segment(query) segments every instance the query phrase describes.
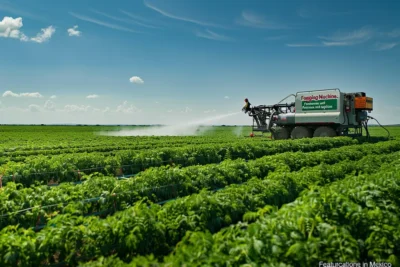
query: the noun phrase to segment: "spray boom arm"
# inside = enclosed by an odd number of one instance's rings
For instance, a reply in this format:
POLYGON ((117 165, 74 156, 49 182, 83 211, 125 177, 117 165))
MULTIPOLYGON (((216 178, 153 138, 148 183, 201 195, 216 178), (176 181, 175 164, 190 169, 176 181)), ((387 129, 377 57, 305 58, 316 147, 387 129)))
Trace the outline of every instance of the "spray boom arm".
POLYGON ((261 105, 247 108, 243 111, 249 115, 249 116, 253 117, 253 125, 256 124, 257 126, 257 130, 265 132, 270 132, 273 125, 273 121, 275 121, 278 115, 284 113, 290 113, 294 112, 295 103, 294 102, 287 104, 261 105))

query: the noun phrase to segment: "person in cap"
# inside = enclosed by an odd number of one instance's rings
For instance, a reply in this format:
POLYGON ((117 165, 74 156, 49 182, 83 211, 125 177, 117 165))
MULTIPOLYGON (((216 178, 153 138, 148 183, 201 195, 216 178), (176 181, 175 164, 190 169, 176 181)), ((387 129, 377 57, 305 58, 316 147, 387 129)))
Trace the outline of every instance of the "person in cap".
POLYGON ((247 112, 251 111, 250 110, 250 107, 251 105, 247 98, 243 101, 245 101, 245 105, 243 106, 242 111, 247 112))

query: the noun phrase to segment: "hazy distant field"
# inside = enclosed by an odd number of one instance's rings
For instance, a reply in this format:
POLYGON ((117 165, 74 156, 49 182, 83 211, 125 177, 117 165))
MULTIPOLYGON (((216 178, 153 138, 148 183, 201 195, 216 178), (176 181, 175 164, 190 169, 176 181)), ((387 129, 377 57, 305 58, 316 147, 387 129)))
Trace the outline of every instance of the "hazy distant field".
MULTIPOLYGON (((55 140, 62 139, 77 138, 79 136, 84 138, 91 137, 102 138, 95 134, 100 132, 128 130, 158 128, 154 126, 0 126, 0 134, 1 132, 0 140, 2 143, 6 141, 12 142, 14 140, 35 140, 33 139, 43 140, 43 135, 47 136, 51 142, 51 138, 55 138, 55 140)), ((204 127, 199 127, 197 131, 193 131, 194 135, 198 136, 221 137, 248 137, 252 131, 250 126, 202 126, 204 127)), ((369 129, 371 136, 387 136, 387 132, 379 126, 370 126, 369 129)), ((393 137, 400 136, 400 126, 385 126, 393 137)), ((263 134, 255 132, 256 136, 261 136, 263 134)), ((269 137, 269 133, 265 133, 264 136, 269 137)))

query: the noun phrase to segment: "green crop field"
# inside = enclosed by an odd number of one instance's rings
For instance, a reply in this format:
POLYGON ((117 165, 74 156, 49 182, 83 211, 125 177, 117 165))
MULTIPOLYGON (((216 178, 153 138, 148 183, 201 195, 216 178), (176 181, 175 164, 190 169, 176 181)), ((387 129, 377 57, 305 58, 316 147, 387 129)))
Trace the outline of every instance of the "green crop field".
POLYGON ((148 129, 152 126, 44 126, 0 126, 0 266, 265 266, 319 266, 323 263, 342 262, 382 264, 377 266, 400 266, 400 127, 388 126, 390 138, 383 128, 376 126, 370 127, 371 138, 336 137, 273 141, 268 134, 249 137, 252 127, 232 126, 201 127, 191 136, 116 136, 106 135, 123 130, 148 129))

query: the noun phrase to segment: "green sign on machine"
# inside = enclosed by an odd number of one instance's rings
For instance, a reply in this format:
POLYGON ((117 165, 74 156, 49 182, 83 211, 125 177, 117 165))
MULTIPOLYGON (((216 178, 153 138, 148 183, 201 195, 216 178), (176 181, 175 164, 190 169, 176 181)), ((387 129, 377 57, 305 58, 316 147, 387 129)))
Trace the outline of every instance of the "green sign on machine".
POLYGON ((331 110, 337 110, 337 99, 331 99, 327 100, 322 100, 306 101, 302 101, 302 110, 305 111, 312 111, 331 110))

